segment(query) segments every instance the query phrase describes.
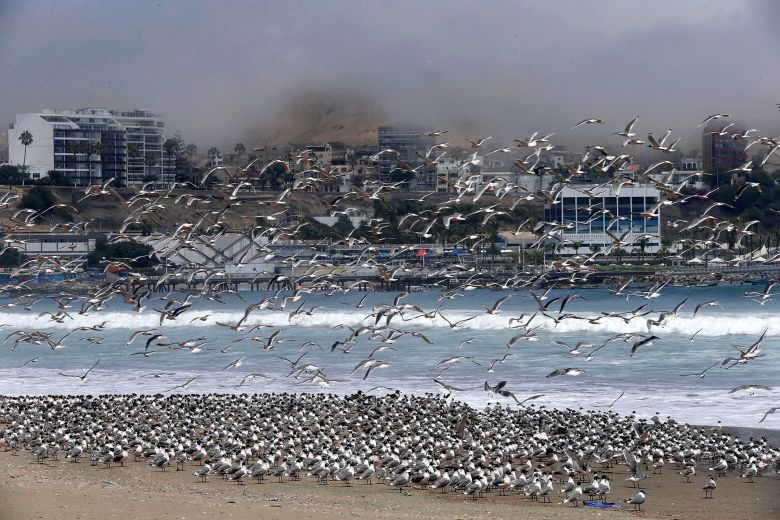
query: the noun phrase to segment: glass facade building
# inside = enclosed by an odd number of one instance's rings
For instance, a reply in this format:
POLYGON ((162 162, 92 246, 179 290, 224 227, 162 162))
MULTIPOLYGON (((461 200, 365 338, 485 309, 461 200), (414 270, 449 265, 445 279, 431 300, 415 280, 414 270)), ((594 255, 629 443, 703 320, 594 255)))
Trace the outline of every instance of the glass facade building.
MULTIPOLYGON (((612 187, 595 188, 591 185, 577 186, 573 185, 565 188, 560 195, 558 204, 545 204, 545 221, 565 226, 560 238, 566 243, 557 250, 562 255, 581 253, 588 254, 590 247, 604 248, 614 243, 607 230, 615 236, 620 236, 627 232, 626 242, 637 240, 643 235, 651 235, 644 241, 644 251, 647 255, 656 253, 660 247, 661 238, 660 217, 660 208, 656 215, 648 218, 642 214, 648 212, 659 202, 660 192, 650 185, 639 185, 632 187, 623 187, 617 194, 612 187), (590 217, 603 208, 607 212, 590 217), (572 241, 580 244, 580 248, 572 247, 572 241)), ((634 246, 624 246, 629 253, 634 246)))
POLYGON ((433 128, 417 127, 381 126, 378 129, 378 150, 393 149, 400 153, 397 157, 391 154, 381 154, 378 161, 379 180, 383 182, 391 182, 400 178, 404 172, 398 170, 399 160, 413 168, 421 167, 415 177, 410 179, 408 183, 409 189, 423 191, 436 191, 436 165, 424 166, 424 161, 416 154, 425 155, 431 147, 435 145, 435 139, 427 134, 432 133, 433 128))

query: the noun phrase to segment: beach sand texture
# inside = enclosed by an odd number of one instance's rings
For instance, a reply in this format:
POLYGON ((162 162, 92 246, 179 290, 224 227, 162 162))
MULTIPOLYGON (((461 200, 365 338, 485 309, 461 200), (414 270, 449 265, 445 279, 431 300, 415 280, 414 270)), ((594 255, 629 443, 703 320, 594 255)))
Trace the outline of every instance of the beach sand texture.
MULTIPOLYGON (((705 499, 701 488, 708 478, 706 468, 699 467, 690 484, 668 464, 662 475, 651 475, 642 483, 648 497, 641 512, 631 512, 628 506, 621 511, 605 511, 583 506, 575 508, 568 504, 558 504, 563 498, 557 491, 552 504, 536 503, 515 493, 509 496, 499 496, 495 490, 476 501, 450 491, 443 495, 436 491, 405 488, 404 492, 382 484, 367 485, 358 481, 350 488, 337 481, 327 485, 317 484, 313 477, 305 477, 300 481, 279 483, 278 479, 268 478, 260 485, 253 480, 241 485, 212 477, 205 484, 191 474, 199 465, 189 461, 184 471, 150 469, 145 462, 128 462, 126 467, 91 466, 89 462, 75 463, 49 460, 40 465, 29 452, 23 451, 14 457, 10 452, 0 453, 0 520, 204 519, 208 518, 255 519, 331 520, 354 518, 386 519, 397 518, 507 519, 592 519, 617 518, 759 520, 780 519, 780 480, 776 477, 759 477, 752 484, 732 473, 720 479, 713 499, 705 499)), ((636 492, 625 479, 626 465, 601 470, 613 480, 611 502, 627 498, 636 492)))

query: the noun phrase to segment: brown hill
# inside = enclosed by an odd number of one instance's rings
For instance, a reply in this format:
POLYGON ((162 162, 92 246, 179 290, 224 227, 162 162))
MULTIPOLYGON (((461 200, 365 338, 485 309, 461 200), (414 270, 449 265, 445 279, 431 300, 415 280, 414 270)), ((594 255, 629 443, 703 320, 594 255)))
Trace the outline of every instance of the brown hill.
POLYGON ((384 115, 377 103, 362 95, 343 94, 301 93, 291 99, 277 117, 264 126, 248 131, 247 142, 254 146, 273 144, 293 144, 302 145, 327 142, 331 143, 338 142, 351 145, 377 144, 377 126, 383 123, 384 115))

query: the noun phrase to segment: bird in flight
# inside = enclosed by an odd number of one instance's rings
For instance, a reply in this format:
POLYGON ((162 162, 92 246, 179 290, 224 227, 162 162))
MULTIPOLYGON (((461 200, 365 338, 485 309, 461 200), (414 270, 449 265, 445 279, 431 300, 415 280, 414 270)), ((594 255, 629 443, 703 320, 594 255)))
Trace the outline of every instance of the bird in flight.
POLYGON ((98 360, 82 375, 67 374, 60 372, 58 373, 62 376, 67 377, 73 377, 78 378, 83 382, 85 382, 90 372, 96 367, 97 367, 100 362, 101 358, 98 358, 98 360))

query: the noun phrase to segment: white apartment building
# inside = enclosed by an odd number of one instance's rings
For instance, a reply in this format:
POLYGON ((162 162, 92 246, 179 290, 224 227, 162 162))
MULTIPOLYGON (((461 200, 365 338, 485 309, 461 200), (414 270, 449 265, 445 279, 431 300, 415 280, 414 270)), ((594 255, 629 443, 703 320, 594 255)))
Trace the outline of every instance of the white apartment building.
POLYGON ((120 112, 97 108, 86 108, 75 110, 47 110, 37 113, 17 114, 14 122, 9 127, 9 160, 10 164, 25 165, 30 178, 39 179, 46 176, 51 169, 60 172, 75 185, 99 184, 113 177, 117 178, 121 183, 138 184, 145 175, 155 175, 161 182, 171 182, 173 178, 172 160, 163 165, 162 146, 164 139, 164 122, 161 116, 145 111, 120 112), (128 165, 128 142, 141 143, 141 166, 135 156, 128 165), (24 131, 30 132, 34 141, 27 148, 18 139, 24 131))

